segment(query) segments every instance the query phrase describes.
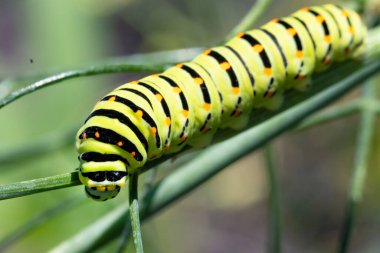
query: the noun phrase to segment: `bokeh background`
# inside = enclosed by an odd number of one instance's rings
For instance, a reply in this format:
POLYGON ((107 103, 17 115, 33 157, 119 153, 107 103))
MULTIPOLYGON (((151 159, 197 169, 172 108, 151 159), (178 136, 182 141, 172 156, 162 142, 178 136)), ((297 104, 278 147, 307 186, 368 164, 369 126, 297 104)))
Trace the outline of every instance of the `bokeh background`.
MULTIPOLYGON (((0 0, 0 97, 8 93, 7 79, 15 77, 34 78, 65 70, 101 63, 110 58, 139 53, 199 46, 203 47, 215 45, 222 40, 241 19, 254 2, 250 0, 111 0, 107 1, 95 0, 36 0, 22 1, 0 0)), ((354 116, 305 131, 288 133, 275 140, 272 145, 276 159, 281 201, 281 207, 283 252, 332 252, 336 250, 342 224, 346 197, 354 156, 358 118, 354 116)), ((145 252, 166 253, 223 252, 265 252, 268 244, 268 213, 267 182, 262 152, 258 151, 235 163, 214 178, 158 214, 142 225, 145 252)), ((5 154, 41 139, 50 137, 77 127, 82 123, 96 101, 114 87, 142 75, 126 74, 122 75, 105 75, 75 79, 61 83, 26 96, 0 110, 0 154, 5 154)), ((73 187, 0 202, 0 240, 46 209, 77 196, 77 202, 61 214, 40 226, 8 248, 5 252, 44 252, 71 236, 127 200, 127 190, 114 200, 103 203, 96 203, 86 199, 82 187, 73 187)), ((379 156, 379 134, 374 139, 368 178, 365 185, 364 201, 359 208, 350 252, 380 252, 380 186, 379 156)), ((68 145, 47 154, 0 163, 0 185, 73 171, 78 166, 76 150, 70 140, 68 145)), ((261 24, 274 17, 286 15, 300 7, 329 1, 273 1, 272 7, 262 16, 261 24)), ((117 244, 111 243, 98 252, 113 252, 117 244)), ((347 100, 357 95, 358 91, 354 91, 342 100, 347 100)))

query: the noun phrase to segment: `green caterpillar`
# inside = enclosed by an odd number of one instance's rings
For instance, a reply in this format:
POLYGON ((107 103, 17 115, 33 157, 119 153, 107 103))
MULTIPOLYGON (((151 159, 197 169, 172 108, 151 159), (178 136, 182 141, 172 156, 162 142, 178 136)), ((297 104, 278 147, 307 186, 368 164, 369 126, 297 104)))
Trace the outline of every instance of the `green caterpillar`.
POLYGON ((79 176, 89 197, 102 201, 115 197, 125 183, 129 174, 137 170, 147 162, 168 153, 177 152, 185 146, 201 147, 209 144, 214 133, 220 128, 232 128, 237 129, 246 125, 252 108, 261 108, 274 109, 281 105, 283 91, 290 89, 304 90, 307 86, 312 72, 325 70, 334 61, 342 61, 362 55, 365 47, 366 29, 356 12, 329 3, 328 5, 304 8, 287 17, 273 20, 258 29, 239 34, 224 45, 207 50, 192 61, 176 65, 159 74, 155 74, 120 86, 99 101, 77 134, 77 146, 80 161, 79 176))

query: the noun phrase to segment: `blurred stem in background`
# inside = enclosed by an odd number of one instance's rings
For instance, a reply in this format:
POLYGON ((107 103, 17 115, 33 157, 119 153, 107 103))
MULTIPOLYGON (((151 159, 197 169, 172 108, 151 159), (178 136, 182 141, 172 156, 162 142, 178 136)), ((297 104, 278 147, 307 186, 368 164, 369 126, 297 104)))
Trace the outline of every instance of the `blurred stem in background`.
POLYGON ((349 243, 355 221, 357 218, 357 212, 358 206, 362 200, 364 185, 368 168, 368 160, 371 149, 371 142, 373 138, 376 115, 376 103, 372 103, 377 97, 375 85, 377 85, 376 79, 374 78, 364 85, 363 90, 363 98, 367 100, 367 105, 362 108, 361 113, 361 117, 357 140, 356 152, 350 186, 349 186, 347 199, 346 210, 341 237, 339 244, 339 253, 344 253, 348 251, 349 243))
POLYGON ((275 159, 273 154, 273 150, 270 144, 266 144, 264 148, 264 152, 266 165, 267 183, 269 190, 268 203, 269 201, 268 210, 269 208, 268 231, 268 253, 281 253, 281 227, 280 204, 279 187, 277 179, 277 175, 275 163, 275 159))
POLYGON ((257 0, 253 6, 252 6, 248 12, 240 22, 238 25, 236 25, 226 38, 225 42, 226 41, 232 38, 237 34, 241 32, 245 31, 253 27, 257 22, 263 15, 265 13, 266 9, 270 7, 272 0, 257 0))

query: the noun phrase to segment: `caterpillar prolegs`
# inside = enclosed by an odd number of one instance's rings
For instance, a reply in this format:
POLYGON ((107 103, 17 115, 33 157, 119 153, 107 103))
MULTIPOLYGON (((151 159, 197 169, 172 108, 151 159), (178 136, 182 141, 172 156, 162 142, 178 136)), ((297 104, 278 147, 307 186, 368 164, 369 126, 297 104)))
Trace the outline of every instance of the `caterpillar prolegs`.
POLYGON ((187 145, 198 147, 207 145, 212 139, 213 134, 220 128, 232 128, 237 129, 245 125, 253 108, 261 108, 274 109, 281 105, 283 91, 290 89, 304 90, 307 86, 312 72, 325 70, 335 61, 341 61, 360 56, 364 52, 366 33, 366 29, 356 12, 336 5, 329 4, 321 6, 310 7, 299 10, 287 17, 272 20, 258 29, 239 34, 224 45, 206 50, 192 61, 176 65, 159 74, 155 74, 123 85, 115 89, 98 102, 77 134, 77 146, 80 161, 79 176, 88 196, 96 200, 105 200, 115 197, 127 180, 128 174, 142 167, 148 161, 159 157, 164 154, 178 151, 187 145))

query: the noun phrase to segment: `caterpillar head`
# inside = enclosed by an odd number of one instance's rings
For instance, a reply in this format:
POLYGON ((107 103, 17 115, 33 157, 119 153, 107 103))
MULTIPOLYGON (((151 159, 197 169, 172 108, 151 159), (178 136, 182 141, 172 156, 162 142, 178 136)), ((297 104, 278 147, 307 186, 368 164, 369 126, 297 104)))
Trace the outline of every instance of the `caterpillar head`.
POLYGON ((79 170, 79 178, 81 182, 85 185, 85 191, 87 196, 97 201, 105 201, 113 198, 119 193, 120 189, 126 182, 128 173, 126 171, 126 167, 124 163, 120 160, 112 161, 104 161, 94 158, 99 156, 101 154, 91 152, 82 153, 79 157, 80 162, 81 162, 79 170))

